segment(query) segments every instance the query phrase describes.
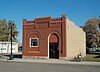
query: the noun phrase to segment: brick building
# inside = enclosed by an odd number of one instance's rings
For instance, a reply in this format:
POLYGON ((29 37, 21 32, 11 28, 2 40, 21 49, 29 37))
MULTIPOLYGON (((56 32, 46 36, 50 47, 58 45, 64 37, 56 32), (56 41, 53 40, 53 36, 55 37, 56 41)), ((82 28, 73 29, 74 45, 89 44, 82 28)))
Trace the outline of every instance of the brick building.
POLYGON ((44 58, 51 59, 49 58, 63 59, 67 59, 72 58, 76 56, 80 53, 82 53, 84 57, 85 53, 86 54, 85 37, 85 33, 82 29, 77 26, 64 15, 61 15, 63 16, 59 18, 45 17, 35 18, 35 20, 29 21, 25 19, 23 19, 23 50, 22 55, 24 59, 27 58, 44 58))

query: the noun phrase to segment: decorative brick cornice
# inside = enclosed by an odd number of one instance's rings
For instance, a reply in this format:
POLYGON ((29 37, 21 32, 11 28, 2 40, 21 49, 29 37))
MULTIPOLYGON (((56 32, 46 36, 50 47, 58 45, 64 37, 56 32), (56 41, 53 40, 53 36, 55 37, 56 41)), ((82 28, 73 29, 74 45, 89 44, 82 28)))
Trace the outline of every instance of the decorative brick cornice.
POLYGON ((36 20, 28 21, 25 19, 23 19, 23 24, 26 25, 35 25, 36 28, 37 24, 39 25, 40 24, 46 24, 47 23, 50 28, 51 26, 51 24, 57 24, 62 23, 65 18, 66 20, 66 16, 65 15, 61 15, 63 16, 59 18, 53 18, 50 16, 46 17, 42 17, 36 18, 34 19, 36 20))

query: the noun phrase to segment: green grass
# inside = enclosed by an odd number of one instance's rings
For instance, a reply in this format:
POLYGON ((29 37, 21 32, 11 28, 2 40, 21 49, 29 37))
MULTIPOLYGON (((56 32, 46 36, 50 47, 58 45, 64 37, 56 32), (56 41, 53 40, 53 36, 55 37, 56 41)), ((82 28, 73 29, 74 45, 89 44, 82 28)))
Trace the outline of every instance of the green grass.
POLYGON ((87 54, 86 57, 83 58, 82 61, 89 61, 100 62, 100 53, 99 55, 91 54, 87 54))

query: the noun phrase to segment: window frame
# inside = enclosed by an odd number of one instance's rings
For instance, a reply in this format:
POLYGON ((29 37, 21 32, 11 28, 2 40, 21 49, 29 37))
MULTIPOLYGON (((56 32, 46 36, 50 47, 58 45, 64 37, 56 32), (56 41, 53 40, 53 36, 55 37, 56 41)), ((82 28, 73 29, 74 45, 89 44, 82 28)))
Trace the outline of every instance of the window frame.
POLYGON ((30 47, 39 47, 39 38, 34 38, 30 38, 30 47), (37 39, 37 46, 32 46, 31 44, 31 40, 33 39, 37 39))

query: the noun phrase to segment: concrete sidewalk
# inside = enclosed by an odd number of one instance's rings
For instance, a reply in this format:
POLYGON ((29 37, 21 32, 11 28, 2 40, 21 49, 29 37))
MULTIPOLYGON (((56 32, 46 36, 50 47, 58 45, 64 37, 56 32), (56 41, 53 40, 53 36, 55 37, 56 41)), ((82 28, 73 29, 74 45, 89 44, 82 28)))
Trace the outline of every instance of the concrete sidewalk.
POLYGON ((72 61, 68 61, 56 59, 24 59, 14 58, 14 60, 0 59, 1 62, 6 62, 4 61, 9 62, 29 62, 33 63, 31 62, 38 63, 47 63, 60 64, 73 64, 86 65, 99 65, 100 67, 100 62, 92 62, 84 61, 78 62, 72 61))

